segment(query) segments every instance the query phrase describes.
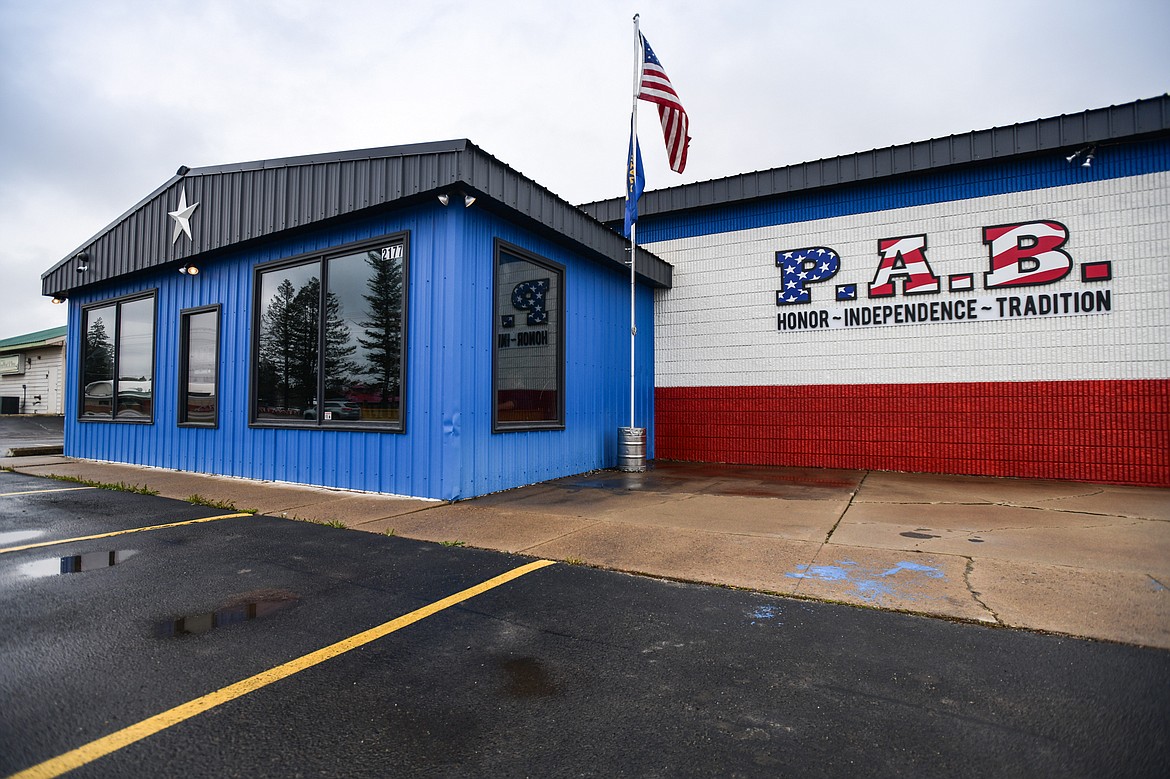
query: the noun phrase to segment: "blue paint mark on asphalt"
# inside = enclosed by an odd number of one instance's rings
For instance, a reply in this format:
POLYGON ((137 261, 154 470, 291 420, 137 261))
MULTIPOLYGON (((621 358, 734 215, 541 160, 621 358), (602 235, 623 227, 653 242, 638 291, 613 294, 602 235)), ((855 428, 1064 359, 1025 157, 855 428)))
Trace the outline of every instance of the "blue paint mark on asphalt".
POLYGON ((751 623, 753 625, 769 621, 774 624, 782 626, 784 623, 779 619, 782 615, 781 609, 778 606, 768 605, 758 607, 748 615, 752 618, 751 623))
MULTIPOLYGON (((916 574, 936 579, 945 578, 944 571, 936 567, 902 560, 891 568, 884 570, 862 566, 851 560, 837 560, 835 565, 797 565, 795 571, 784 575, 789 578, 800 579, 812 579, 829 582, 842 582, 852 586, 857 595, 868 601, 879 601, 888 596, 896 596, 912 600, 916 599, 916 594, 899 591, 893 578, 901 573, 916 574)), ((908 583, 913 582, 913 577, 899 576, 896 580, 904 580, 908 583)))

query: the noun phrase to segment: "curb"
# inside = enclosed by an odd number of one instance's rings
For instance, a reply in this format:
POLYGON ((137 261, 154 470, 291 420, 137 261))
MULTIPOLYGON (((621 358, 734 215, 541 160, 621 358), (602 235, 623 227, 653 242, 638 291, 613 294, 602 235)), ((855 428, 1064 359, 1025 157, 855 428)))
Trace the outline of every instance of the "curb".
POLYGON ((7 457, 24 457, 54 455, 63 455, 63 445, 43 445, 35 446, 15 447, 9 448, 4 456, 7 457))

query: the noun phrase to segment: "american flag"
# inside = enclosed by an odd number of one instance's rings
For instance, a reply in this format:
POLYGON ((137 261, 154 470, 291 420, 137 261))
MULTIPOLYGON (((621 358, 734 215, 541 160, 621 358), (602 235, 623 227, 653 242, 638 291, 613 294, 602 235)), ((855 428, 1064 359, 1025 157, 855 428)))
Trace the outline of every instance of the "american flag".
POLYGON ((643 66, 638 98, 657 104, 671 169, 681 174, 685 168, 690 138, 688 134, 689 122, 687 115, 661 63, 653 51, 647 39, 642 35, 643 53, 643 66))

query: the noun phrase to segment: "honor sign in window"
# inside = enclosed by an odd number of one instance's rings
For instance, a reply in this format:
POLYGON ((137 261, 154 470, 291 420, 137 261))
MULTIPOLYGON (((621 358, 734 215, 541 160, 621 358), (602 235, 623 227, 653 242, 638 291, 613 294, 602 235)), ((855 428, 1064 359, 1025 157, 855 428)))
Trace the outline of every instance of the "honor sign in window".
POLYGON ((403 235, 370 245, 260 270, 257 275, 257 339, 254 362, 254 421, 265 424, 282 422, 321 426, 373 426, 395 430, 403 430, 406 303, 406 239, 403 235))
POLYGON ((146 296, 105 302, 84 308, 82 315, 83 340, 81 354, 82 377, 81 386, 81 419, 150 422, 153 417, 153 386, 155 319, 155 298, 153 293, 146 296))
POLYGON ((563 267, 505 244, 497 243, 496 252, 494 307, 494 431, 560 428, 564 427, 563 316, 563 267))

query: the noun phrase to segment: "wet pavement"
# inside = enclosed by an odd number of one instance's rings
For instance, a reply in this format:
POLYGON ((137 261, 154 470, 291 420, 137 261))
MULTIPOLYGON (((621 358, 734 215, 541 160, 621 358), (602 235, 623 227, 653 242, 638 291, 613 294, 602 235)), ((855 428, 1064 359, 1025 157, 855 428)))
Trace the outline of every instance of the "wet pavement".
MULTIPOLYGON (((445 545, 265 516, 5 472, 0 484, 0 775, 48 762, 72 776, 654 776, 899 775, 952 776, 1162 776, 1170 758, 1170 652, 636 576, 570 563, 531 568, 531 557, 445 545), (488 590, 483 584, 525 570, 488 590)), ((621 476, 624 486, 548 486, 517 497, 560 511, 549 522, 578 522, 565 493, 577 490, 586 516, 596 518, 616 509, 595 492, 641 499, 654 497, 621 476)), ((826 578, 939 581, 922 557, 856 574, 846 562, 824 564, 826 578)), ((290 510, 315 513, 331 505, 316 492, 281 488, 272 500, 290 510)), ((406 500, 383 508, 398 523, 461 507, 406 500)), ((468 531, 486 523, 503 495, 465 505, 482 521, 434 532, 468 531)), ((800 571, 799 564, 777 568, 798 586, 817 580, 820 563, 800 571)), ((193 487, 148 470, 136 473, 138 483, 193 487)), ((369 504, 348 503, 367 528, 380 522, 369 504)), ((766 526, 734 536, 751 541, 785 536, 766 526)), ((664 514, 642 504, 652 522, 626 526, 656 532, 664 514)), ((797 473, 781 490, 821 489, 797 473)), ((718 494, 741 500, 808 500, 808 492, 786 498, 718 494)), ((263 497, 263 485, 235 493, 241 504, 263 497)), ((722 472, 705 486, 726 491, 734 480, 722 472)), ((656 479, 680 478, 683 470, 659 469, 656 479)), ((642 559, 663 559, 649 546, 642 559)), ((204 494, 227 488, 209 482, 204 494)))
POLYGON ((541 557, 678 580, 744 588, 769 593, 1170 649, 1170 490, 1067 482, 797 468, 775 468, 659 462, 647 473, 594 472, 452 504, 59 458, 0 459, 27 474, 59 474, 148 486, 176 499, 194 495, 275 516, 339 523, 354 529, 541 557))
POLYGON ((19 457, 29 455, 62 454, 64 441, 63 417, 43 415, 5 415, 0 418, 0 457, 19 457))

